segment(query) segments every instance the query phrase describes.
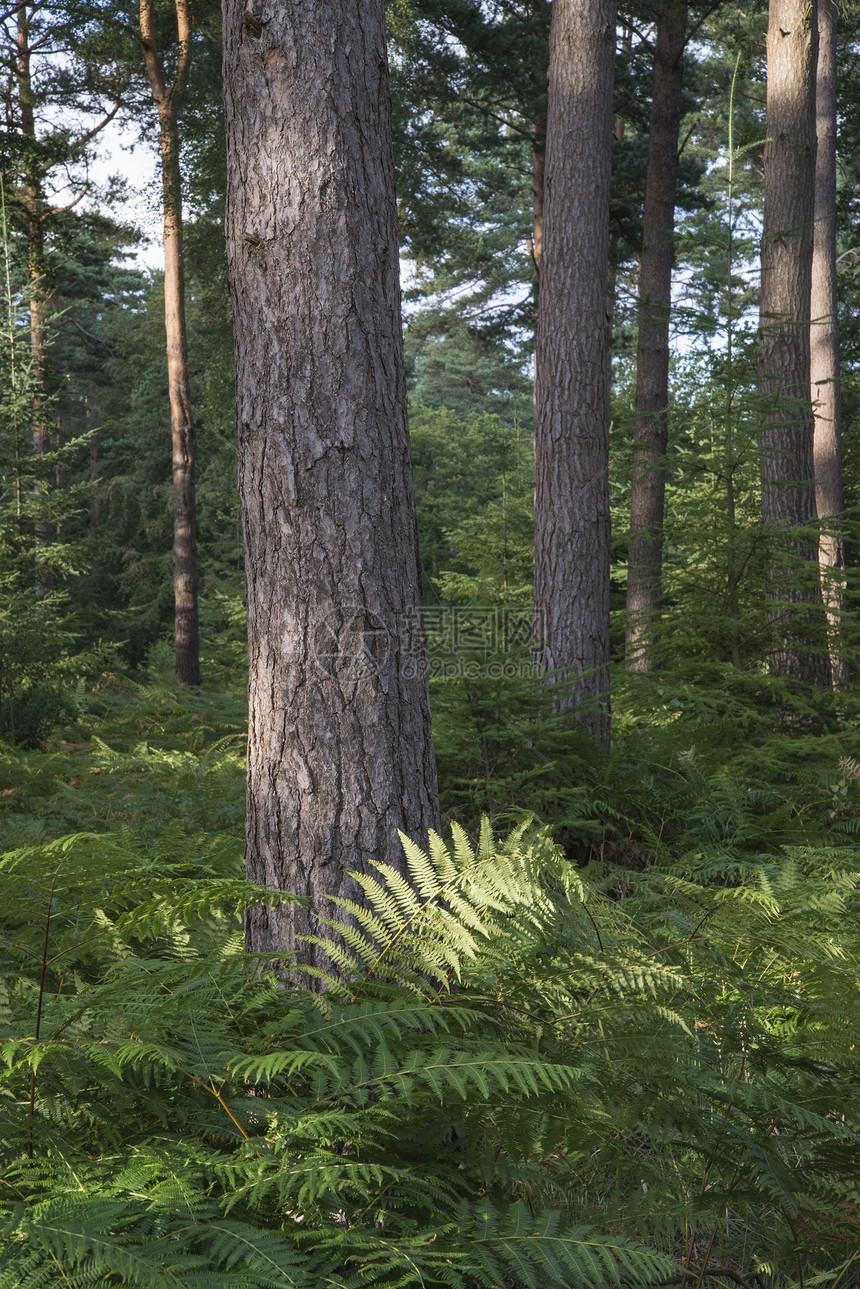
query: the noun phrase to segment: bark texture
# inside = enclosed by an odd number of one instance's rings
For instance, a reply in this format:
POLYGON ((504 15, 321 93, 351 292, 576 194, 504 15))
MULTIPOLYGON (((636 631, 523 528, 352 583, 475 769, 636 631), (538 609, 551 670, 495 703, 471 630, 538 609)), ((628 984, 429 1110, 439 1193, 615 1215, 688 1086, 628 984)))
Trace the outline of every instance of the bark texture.
POLYGON ((158 114, 163 203, 163 223, 165 323, 171 427, 174 527, 175 678, 179 687, 200 685, 194 434, 187 352, 179 134, 177 114, 186 86, 191 54, 191 26, 187 0, 175 0, 179 48, 176 74, 168 87, 156 41, 152 0, 140 0, 141 44, 152 95, 158 114))
POLYGON ((408 438, 400 311, 399 263, 383 0, 288 0, 274 7, 259 0, 224 0, 225 96, 228 148, 227 238, 235 324, 239 476, 244 522, 250 656, 247 865, 250 880, 307 896, 311 908, 289 905, 251 910, 245 926, 248 950, 285 954, 299 947, 299 962, 320 963, 319 949, 296 943, 344 898, 362 899, 347 871, 380 860, 404 871, 398 828, 421 843, 437 821, 437 797, 423 637, 415 512, 408 438))
POLYGON ((683 64, 688 10, 687 0, 667 0, 658 13, 644 208, 643 246, 640 260, 634 442, 631 500, 630 541, 626 605, 627 613, 626 654, 628 670, 649 672, 653 667, 657 623, 661 600, 662 546, 665 491, 665 455, 667 447, 669 383, 669 329, 678 156, 682 99, 683 64))
POLYGON ((767 46, 767 140, 764 153, 764 215, 759 356, 760 389, 764 399, 761 439, 762 519, 782 546, 783 558, 775 560, 769 583, 773 637, 769 662, 774 673, 792 678, 821 681, 824 665, 804 639, 796 606, 820 602, 820 589, 809 563, 817 560, 817 549, 792 531, 816 522, 813 452, 813 417, 810 396, 810 293, 813 237, 816 140, 815 93, 817 49, 817 5, 807 0, 770 0, 767 46))
POLYGON ((615 8, 613 0, 555 0, 551 32, 543 252, 536 350, 536 474, 535 605, 540 667, 576 684, 563 690, 562 705, 574 704, 585 727, 601 741, 609 734, 609 553, 610 531, 608 478, 609 352, 606 318, 615 8))
POLYGON ((839 528, 844 512, 841 434, 841 396, 836 251, 837 26, 836 0, 818 0, 819 42, 816 93, 817 144, 811 302, 811 391, 814 408, 814 448, 815 494, 818 517, 826 525, 819 542, 822 583, 833 643, 831 662, 835 682, 843 686, 848 680, 846 665, 839 655, 839 632, 843 597, 845 557, 844 541, 839 528))

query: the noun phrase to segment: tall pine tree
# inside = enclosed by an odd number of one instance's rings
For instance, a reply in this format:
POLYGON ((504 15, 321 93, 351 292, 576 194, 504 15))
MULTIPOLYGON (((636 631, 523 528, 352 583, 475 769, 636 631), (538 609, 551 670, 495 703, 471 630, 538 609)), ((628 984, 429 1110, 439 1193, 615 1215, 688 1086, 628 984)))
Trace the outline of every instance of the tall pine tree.
POLYGON ((822 681, 830 668, 805 638, 811 605, 820 604, 821 594, 816 569, 818 552, 809 532, 816 522, 813 450, 813 417, 810 399, 810 300, 814 215, 816 131, 817 4, 808 0, 770 0, 767 46, 767 140, 764 153, 764 216, 761 269, 759 376, 764 421, 760 436, 763 520, 774 539, 775 551, 769 586, 771 638, 769 658, 773 673, 789 678, 822 681))
POLYGON ((609 357, 606 307, 616 5, 610 0, 555 0, 550 44, 549 89, 541 290, 536 350, 535 618, 541 668, 565 686, 560 691, 562 706, 574 705, 585 728, 600 741, 609 737, 609 578, 610 532, 608 469, 609 401, 609 357))
POLYGON ((400 309, 399 262, 383 0, 291 0, 278 8, 229 0, 225 7, 225 102, 228 148, 227 250, 234 307, 240 485, 244 525, 250 654, 247 867, 251 880, 295 891, 310 903, 255 908, 245 924, 248 949, 319 961, 317 949, 299 942, 342 898, 361 899, 361 890, 348 873, 375 861, 405 870, 398 828, 420 840, 437 819, 436 782, 420 612, 420 572, 407 426, 400 309))

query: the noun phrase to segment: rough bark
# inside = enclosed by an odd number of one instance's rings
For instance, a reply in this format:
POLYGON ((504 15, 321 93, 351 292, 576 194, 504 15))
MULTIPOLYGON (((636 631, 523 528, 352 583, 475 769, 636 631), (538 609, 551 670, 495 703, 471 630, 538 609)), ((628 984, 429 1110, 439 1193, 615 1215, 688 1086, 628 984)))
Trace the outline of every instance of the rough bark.
POLYGON ((175 678, 178 686, 200 685, 194 438, 187 351, 179 133, 177 114, 186 86, 191 54, 191 27, 187 0, 175 0, 179 49, 175 77, 168 87, 163 66, 156 42, 152 0, 140 0, 141 45, 152 95, 158 114, 163 203, 163 223, 165 324, 171 428, 174 526, 175 678))
POLYGON ((817 6, 809 0, 770 0, 767 46, 767 140, 764 153, 764 220, 761 263, 759 378, 763 402, 763 426, 760 435, 763 522, 773 535, 776 549, 768 590, 772 636, 769 660, 773 673, 795 679, 820 681, 825 667, 803 633, 811 615, 801 607, 820 602, 820 588, 809 563, 817 561, 817 549, 798 530, 816 523, 813 452, 813 417, 810 396, 810 294, 813 234, 816 139, 815 94, 817 48, 817 6))
POLYGON ((687 0, 667 0, 658 13, 643 222, 643 243, 640 261, 634 439, 627 597, 626 661, 629 671, 651 671, 655 664, 654 650, 661 597, 662 558, 669 387, 669 329, 675 208, 682 95, 683 64, 688 8, 687 0))
POLYGON ((615 7, 611 0, 555 0, 551 32, 543 252, 536 350, 536 474, 535 607, 539 665, 567 684, 559 693, 562 707, 573 706, 584 726, 601 741, 609 734, 609 499, 608 484, 609 352, 606 317, 615 7))
POLYGON ((847 666, 840 656, 839 641, 844 586, 845 548, 839 527, 844 512, 841 437, 841 390, 839 356, 839 326, 837 296, 836 242, 837 28, 836 0, 818 0, 818 22, 819 40, 816 91, 817 149, 816 161, 811 303, 811 390, 814 408, 814 448, 815 494, 818 517, 825 524, 819 542, 822 587, 831 631, 831 660, 834 682, 843 687, 848 681, 847 666))
POLYGON ((224 0, 224 56, 228 162, 227 238, 234 320, 240 491, 244 523, 250 658, 247 865, 250 880, 304 895, 310 904, 255 908, 245 921, 248 950, 283 955, 299 949, 299 962, 321 963, 321 951, 298 941, 344 898, 363 898, 348 870, 366 870, 371 860, 405 870, 397 829, 422 842, 438 816, 420 602, 420 579, 402 353, 398 248, 383 0, 288 0, 272 8, 256 0, 224 0))

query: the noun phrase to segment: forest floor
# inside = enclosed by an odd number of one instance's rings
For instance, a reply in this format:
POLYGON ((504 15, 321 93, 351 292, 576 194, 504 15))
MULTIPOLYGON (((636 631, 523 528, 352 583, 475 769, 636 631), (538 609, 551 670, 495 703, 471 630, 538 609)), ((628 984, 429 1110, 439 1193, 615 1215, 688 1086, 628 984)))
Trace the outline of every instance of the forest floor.
POLYGON ((776 1289, 856 1283, 857 1105, 860 777, 854 719, 808 735, 776 733, 771 714, 730 708, 723 694, 702 699, 668 680, 660 703, 620 698, 613 750, 604 757, 557 757, 554 731, 543 760, 513 778, 505 744, 496 780, 474 775, 452 705, 446 763, 469 773, 442 775, 454 819, 482 809, 491 789, 502 803, 493 830, 508 833, 514 804, 548 803, 563 851, 538 826, 495 844, 486 826, 474 851, 462 830, 430 860, 410 854, 415 907, 379 887, 368 938, 325 996, 248 972, 243 948, 246 709, 244 687, 177 692, 171 676, 153 670, 140 680, 109 675, 77 697, 77 719, 35 750, 0 745, 0 830, 5 906, 0 1000, 5 1068, 0 1104, 0 1227, 16 1234, 0 1252, 0 1285, 37 1289, 57 1257, 79 1283, 230 1285, 239 1244, 251 1286, 342 1284, 407 1285, 655 1286, 692 1275, 726 1289, 730 1281, 776 1289), (449 901, 453 872, 463 917, 434 922, 433 900, 449 901), (202 1278, 173 1279, 183 1257, 202 1278), (381 971, 378 944, 401 946, 381 971), (404 1257, 422 1263, 416 1279, 403 1278, 404 1257), (154 1246, 159 1260, 147 1280, 139 1272, 154 1246), (152 1243, 156 1227, 180 1243, 152 1243))
MULTIPOLYGON (((553 721, 536 727, 519 710, 512 720, 500 692, 484 710, 461 694, 452 701, 450 687, 434 693, 434 718, 443 820, 460 823, 476 839, 485 813, 497 834, 505 834, 527 815, 552 827, 556 839, 580 866, 598 857, 632 868, 711 856, 718 862, 755 862, 790 845, 850 845, 860 830, 860 723, 855 712, 826 730, 777 732, 765 707, 699 694, 664 678, 645 694, 617 686, 612 751, 598 758, 553 721)), ((140 838, 171 825, 188 837, 207 833, 235 839, 239 875, 244 832, 247 705, 244 676, 196 691, 176 689, 172 675, 153 668, 139 679, 108 673, 77 699, 77 718, 35 749, 0 743, 0 852, 80 832, 103 833, 127 828, 140 838)))
POLYGON ((171 822, 189 833, 214 832, 235 834, 239 857, 243 842, 245 799, 246 698, 244 693, 178 691, 170 681, 154 679, 142 684, 108 675, 82 703, 79 720, 56 735, 41 748, 26 750, 0 744, 0 851, 77 832, 98 832, 129 828, 145 834, 171 822))

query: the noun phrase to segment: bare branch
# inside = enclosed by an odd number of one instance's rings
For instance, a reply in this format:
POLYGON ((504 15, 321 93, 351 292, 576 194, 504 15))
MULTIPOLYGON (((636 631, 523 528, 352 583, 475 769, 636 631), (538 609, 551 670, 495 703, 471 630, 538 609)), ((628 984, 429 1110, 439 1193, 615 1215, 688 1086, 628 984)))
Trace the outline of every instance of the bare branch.
POLYGON ((27 6, 27 0, 19 0, 19 2, 0 12, 0 23, 4 23, 13 18, 17 18, 18 13, 27 6))
POLYGON ((80 323, 75 317, 67 316, 65 320, 64 329, 68 329, 66 323, 75 329, 94 347, 103 352, 114 353, 114 346, 109 342, 91 332, 80 323))
POLYGON ((121 101, 118 96, 114 105, 110 111, 104 116, 102 120, 91 129, 77 139, 75 143, 75 147, 79 147, 83 146, 104 129, 116 115, 121 105, 121 101))
POLYGON ((41 214, 40 220, 43 221, 68 212, 80 203, 89 190, 91 185, 88 181, 78 196, 64 207, 58 208, 51 207, 41 214))
POLYGON ((724 0, 714 0, 704 12, 696 23, 694 23, 687 35, 687 44, 689 45, 704 25, 707 20, 724 2, 724 0))

